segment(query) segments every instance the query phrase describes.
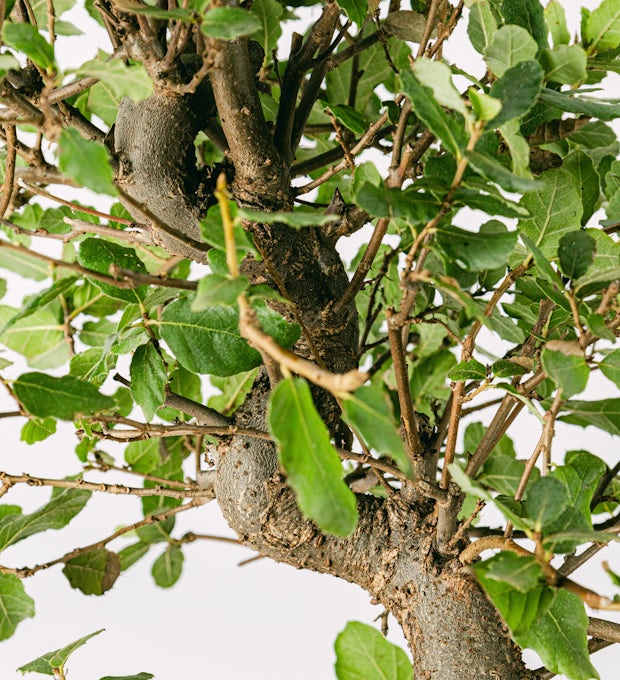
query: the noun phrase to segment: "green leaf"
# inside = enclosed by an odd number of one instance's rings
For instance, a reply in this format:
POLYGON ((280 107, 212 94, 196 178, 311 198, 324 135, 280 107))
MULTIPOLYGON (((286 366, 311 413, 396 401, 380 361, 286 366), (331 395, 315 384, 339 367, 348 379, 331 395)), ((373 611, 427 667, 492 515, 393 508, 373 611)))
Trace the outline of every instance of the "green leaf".
POLYGON ((250 11, 256 16, 262 26, 252 37, 258 41, 262 46, 266 56, 271 54, 272 50, 277 46, 277 42, 280 37, 282 32, 280 22, 284 9, 283 5, 275 0, 254 0, 250 7, 250 11))
POLYGON ((300 209, 290 212, 277 211, 275 212, 263 212, 247 208, 237 208, 237 218, 264 224, 282 223, 294 228, 310 226, 322 226, 326 224, 332 223, 340 219, 339 215, 321 213, 311 209, 300 209))
POLYGON ((355 496, 342 480, 343 470, 340 460, 329 439, 329 434, 313 403, 310 390, 306 382, 300 379, 287 378, 278 384, 271 394, 268 416, 269 428, 277 442, 279 460, 286 472, 289 483, 296 493, 298 505, 305 516, 315 521, 321 529, 335 535, 348 536, 355 530, 358 518, 355 496))
MULTIPOLYGON (((92 238, 87 238, 80 243, 78 261, 82 266, 99 273, 111 276, 111 268, 117 268, 146 274, 146 267, 133 248, 128 248, 104 239, 92 238)), ((148 289, 146 285, 141 285, 130 289, 117 287, 111 284, 92 279, 88 279, 108 296, 124 301, 135 303, 144 299, 148 289)))
POLYGON ((337 121, 356 134, 360 135, 364 134, 368 126, 363 114, 354 108, 347 105, 332 105, 324 101, 325 105, 325 110, 331 111, 337 121))
POLYGON ((487 0, 476 0, 471 5, 469 12, 469 19, 467 31, 468 35, 473 47, 478 53, 483 54, 490 44, 493 36, 497 30, 498 26, 489 1, 487 0))
MULTIPOLYGON (((496 448, 494 450, 485 463, 481 471, 476 478, 476 481, 491 489, 497 491, 501 494, 509 497, 513 497, 517 491, 525 470, 525 465, 524 461, 518 461, 514 457, 500 453, 496 448)), ((539 474, 538 470, 534 468, 533 473, 529 480, 534 481, 538 478, 539 474)))
POLYGON ((511 172, 503 165, 493 158, 479 152, 473 151, 467 151, 465 154, 470 165, 483 176, 497 184, 508 191, 515 192, 525 192, 542 188, 542 184, 540 181, 517 175, 511 172))
POLYGON ((530 35, 532 35, 541 49, 547 48, 547 27, 545 23, 543 8, 539 0, 503 0, 501 3, 501 11, 506 24, 516 24, 526 29, 530 35))
POLYGON ((585 50, 579 45, 559 45, 552 50, 548 49, 543 50, 541 54, 540 60, 545 72, 546 80, 569 85, 580 83, 586 80, 587 76, 586 68, 587 66, 587 56, 585 50))
POLYGON ((583 353, 576 354, 559 351, 554 351, 545 346, 541 355, 541 359, 543 367, 546 373, 556 384, 562 391, 563 397, 568 398, 585 390, 589 376, 590 371, 585 361, 583 353))
POLYGON ((585 680, 598 679, 599 675, 590 662, 587 641, 588 618, 582 601, 574 594, 561 588, 556 591, 551 605, 543 615, 538 617, 529 629, 518 635, 515 634, 515 640, 520 646, 532 648, 538 653, 547 669, 554 673, 565 675, 573 680, 585 680))
POLYGON ((120 573, 120 559, 118 554, 104 548, 98 548, 81 554, 65 562, 63 572, 72 587, 79 590, 86 595, 101 595, 112 588, 120 573))
POLYGON ((120 570, 124 571, 133 565, 148 553, 150 549, 150 544, 141 541, 139 541, 120 550, 118 554, 120 562, 120 570))
POLYGON ((128 676, 105 676, 99 680, 149 680, 155 677, 153 674, 146 672, 142 672, 140 673, 128 676))
POLYGON ((151 572, 156 584, 162 588, 170 588, 178 581, 181 575, 183 567, 184 557, 182 550, 177 546, 170 546, 154 561, 151 572))
POLYGON ((0 54, 0 77, 4 77, 7 71, 14 69, 19 69, 20 67, 19 61, 9 52, 0 54))
MULTIPOLYGON (((426 18, 420 13, 408 10, 391 11, 383 22, 381 26, 386 35, 393 36, 404 41, 417 42, 421 42, 426 28, 426 18)), ((436 34, 436 30, 433 30, 433 34, 436 34)))
POLYGON ((244 276, 239 276, 235 278, 218 274, 211 274, 204 277, 199 281, 195 299, 192 304, 192 311, 198 312, 208 307, 216 305, 230 306, 235 304, 239 295, 249 287, 249 280, 244 276))
POLYGON ((595 168, 592 158, 586 153, 580 150, 575 150, 563 159, 562 168, 570 173, 573 177, 576 184, 580 190, 583 212, 581 220, 582 225, 584 227, 593 214, 598 204, 601 190, 599 176, 595 168))
POLYGON ((586 23, 584 37, 588 44, 589 51, 597 51, 601 52, 616 49, 620 44, 620 0, 603 0, 599 7, 592 11, 586 23))
POLYGON ((35 612, 34 601, 26 594, 22 580, 11 574, 0 574, 0 640, 4 640, 10 638, 14 633, 18 624, 23 620, 29 617, 33 617, 35 612))
POLYGON ((496 117, 490 123, 493 127, 498 127, 513 119, 522 117, 528 112, 541 92, 543 76, 543 70, 537 60, 524 61, 506 70, 503 76, 492 85, 489 94, 502 102, 502 109, 496 117))
POLYGON ((596 426, 603 430, 615 435, 620 435, 620 398, 595 401, 583 401, 577 400, 569 401, 564 405, 562 410, 563 414, 560 420, 583 427, 590 425, 596 426))
POLYGON ((0 267, 18 274, 23 277, 39 281, 48 278, 49 274, 49 265, 34 257, 25 252, 14 251, 2 248, 2 242, 0 242, 0 267))
POLYGON ((470 114, 459 92, 455 86, 452 79, 452 72, 449 66, 445 63, 423 57, 421 57, 415 60, 415 68, 414 73, 419 82, 424 86, 432 90, 435 100, 441 105, 456 111, 462 115, 466 120, 470 118, 470 114))
POLYGON ((497 608, 508 625, 515 639, 524 634, 534 626, 536 620, 543 616, 553 601, 553 590, 549 587, 542 584, 522 592, 513 587, 511 583, 486 576, 486 564, 497 558, 492 559, 472 566, 482 586, 493 603, 497 608))
POLYGON ((558 248, 559 263, 562 271, 565 276, 571 279, 576 279, 584 276, 587 271, 592 264, 596 248, 596 240, 586 232, 579 230, 565 234, 560 238, 558 248))
POLYGON ((450 119, 432 95, 430 89, 423 86, 414 73, 408 70, 403 70, 400 75, 404 93, 410 98, 414 112, 441 141, 449 152, 456 157, 460 156, 460 149, 466 145, 466 135, 463 127, 454 120, 450 119))
POLYGON ((161 356, 153 344, 149 343, 137 348, 132 358, 130 368, 131 392, 136 404, 140 406, 147 422, 151 421, 158 408, 163 405, 165 398, 165 389, 168 379, 165 367, 161 356))
MULTIPOLYGON (((21 354, 31 361, 53 350, 66 343, 64 339, 64 334, 58 319, 51 309, 47 307, 33 312, 28 317, 15 322, 1 335, 0 339, 5 346, 21 354)), ((11 321, 19 312, 11 307, 0 305, 0 324, 9 325, 11 321)))
POLYGON ((224 378, 217 376, 211 376, 210 381, 213 387, 219 389, 222 393, 209 397, 208 406, 225 415, 233 412, 241 405, 252 386, 259 370, 254 368, 253 370, 224 378))
POLYGON ((487 121, 491 120, 497 116, 501 110, 503 104, 498 100, 472 87, 468 89, 468 94, 476 120, 483 121, 487 121))
POLYGON ((564 8, 558 0, 551 0, 544 9, 545 19, 548 26, 555 46, 570 43, 571 36, 567 26, 564 8))
POLYGON ((114 401, 111 397, 101 394, 92 383, 69 376, 58 377, 36 372, 22 374, 13 384, 13 389, 17 397, 26 410, 32 415, 44 418, 49 416, 64 420, 72 420, 78 414, 82 416, 90 415, 114 407, 114 401))
POLYGON ((582 114, 605 121, 612 121, 620 116, 620 104, 613 103, 609 103, 604 100, 597 100, 593 98, 577 97, 568 92, 559 92, 544 88, 539 95, 539 100, 562 111, 573 113, 582 114))
POLYGON ((514 174, 531 179, 530 164, 530 146, 521 133, 520 129, 520 125, 517 119, 512 119, 500 126, 499 130, 510 151, 512 162, 512 169, 514 174))
POLYGON ((52 418, 39 419, 32 418, 22 427, 20 440, 28 444, 32 444, 38 442, 43 441, 56 432, 56 421, 52 418))
POLYGON ((52 494, 51 500, 34 512, 28 515, 12 514, 0 518, 0 551, 34 534, 51 529, 60 529, 67 525, 84 507, 91 495, 89 491, 78 489, 62 489, 52 494))
POLYGON ((505 583, 521 593, 525 593, 545 583, 545 578, 542 568, 535 557, 523 556, 507 551, 502 551, 491 558, 473 566, 476 574, 483 574, 486 579, 491 579, 505 583))
MULTIPOLYGON (((260 365, 262 361, 260 354, 248 345, 247 341, 241 337, 238 328, 238 311, 232 308, 217 306, 206 308, 198 312, 191 311, 192 298, 186 297, 173 302, 164 309, 160 327, 162 336, 179 362, 187 369, 194 372, 227 376, 246 371, 260 365)), ((262 328, 282 346, 291 347, 299 337, 299 326, 288 323, 279 315, 269 309, 263 304, 256 303, 255 310, 262 328)))
POLYGON ((620 387, 620 349, 616 349, 609 354, 599 363, 599 367, 603 375, 620 387))
POLYGON ((450 380, 458 381, 471 380, 469 379, 478 380, 485 379, 487 375, 487 371, 486 367, 475 359, 462 361, 457 364, 448 372, 447 376, 450 380))
POLYGON ((356 186, 355 199, 357 204, 375 217, 391 217, 396 219, 401 218, 414 223, 426 223, 440 208, 439 202, 431 194, 419 192, 415 186, 404 190, 373 185, 364 181, 360 186, 356 186))
POLYGON ((479 233, 470 232, 454 226, 441 227, 437 235, 437 242, 452 260, 469 271, 484 271, 496 268, 506 263, 516 244, 517 236, 516 232, 509 232, 501 222, 492 221, 482 225, 479 233))
POLYGON ((34 672, 43 674, 56 676, 55 669, 63 668, 67 660, 75 651, 86 643, 91 638, 101 633, 105 629, 100 629, 71 643, 63 648, 45 654, 17 669, 23 674, 30 672, 34 672))
POLYGON ((570 499, 567 488, 556 478, 548 476, 541 478, 528 486, 528 493, 525 507, 528 515, 535 523, 536 530, 541 532, 564 512, 569 505, 570 499))
POLYGON ((530 218, 522 221, 519 225, 519 232, 530 238, 546 258, 551 259, 556 255, 560 239, 564 234, 580 228, 582 206, 579 193, 570 174, 561 169, 551 169, 540 176, 546 182, 542 189, 526 193, 521 200, 520 204, 526 208, 530 214, 530 218))
POLYGON ((491 41, 484 53, 485 60, 489 68, 496 76, 501 77, 509 69, 522 62, 535 59, 538 51, 538 45, 527 30, 518 25, 508 24, 493 33, 491 41))
POLYGON ((120 59, 113 59, 103 52, 99 52, 98 58, 84 63, 76 70, 76 74, 83 77, 93 77, 98 79, 106 88, 118 103, 124 96, 136 101, 148 98, 153 92, 153 84, 142 64, 134 64, 128 65, 120 59))
POLYGON ((412 475, 411 465, 398 432, 399 427, 383 391, 375 386, 370 385, 359 388, 352 394, 345 395, 342 400, 343 418, 353 429, 357 431, 367 445, 378 453, 392 457, 404 473, 408 476, 412 475))
POLYGON ((55 64, 54 51, 52 45, 42 37, 36 27, 29 23, 21 23, 5 22, 2 28, 2 32, 4 43, 27 55, 33 62, 49 73, 53 72, 56 68, 55 64))
POLYGON ((22 307, 21 311, 16 314, 3 325, 0 329, 0 335, 2 335, 18 321, 29 316, 38 309, 44 307, 71 288, 73 284, 77 279, 74 277, 69 277, 56 282, 49 288, 31 298, 27 304, 22 307))
POLYGON ((338 636, 335 643, 336 657, 335 669, 338 680, 413 680, 413 672, 411 663, 403 650, 387 640, 382 634, 373 627, 357 622, 349 622, 345 628, 338 636))
POLYGON ((361 29, 364 23, 368 9, 368 4, 367 0, 339 0, 338 4, 343 10, 349 19, 356 24, 359 29, 361 29))
POLYGON ((104 145, 95 141, 84 139, 75 128, 64 128, 58 141, 59 151, 59 157, 58 166, 61 171, 79 184, 98 193, 115 196, 117 192, 114 182, 114 173, 109 161, 108 151, 104 145))
POLYGON ((243 36, 248 36, 253 34, 262 29, 260 20, 256 15, 237 7, 217 7, 206 12, 203 17, 200 27, 202 32, 209 37, 227 41, 231 41, 243 36))

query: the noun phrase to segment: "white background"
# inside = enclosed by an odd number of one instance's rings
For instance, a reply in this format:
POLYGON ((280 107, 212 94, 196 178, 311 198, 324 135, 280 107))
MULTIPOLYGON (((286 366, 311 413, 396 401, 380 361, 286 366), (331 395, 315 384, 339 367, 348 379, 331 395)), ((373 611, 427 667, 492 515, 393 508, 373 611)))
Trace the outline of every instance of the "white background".
MULTIPOLYGON (((22 622, 12 638, 0 644, 0 680, 19 678, 16 668, 45 652, 51 651, 100 628, 107 629, 72 656, 67 669, 72 680, 96 680, 106 675, 127 675, 144 671, 154 673, 158 680, 177 680, 181 678, 252 678, 276 680, 316 680, 333 678, 333 640, 349 619, 371 623, 383 610, 370 604, 368 594, 357 587, 334 578, 260 560, 238 569, 237 563, 253 555, 247 548, 204 541, 185 546, 184 572, 179 584, 167 591, 155 587, 149 572, 153 560, 164 548, 157 545, 149 556, 123 574, 105 597, 87 597, 71 589, 58 566, 24 582, 36 605, 36 617, 22 622)), ((9 549, 2 556, 3 565, 28 566, 58 557, 77 546, 95 542, 120 526, 141 518, 138 499, 95 495, 66 531, 42 533, 9 549)), ((30 448, 18 440, 21 423, 0 419, 0 468, 12 473, 28 472, 42 476, 62 476, 80 471, 80 465, 73 451, 76 441, 70 427, 63 427, 62 434, 30 448)), ((559 450, 583 448, 616 461, 618 442, 590 427, 587 431, 563 425, 556 445, 559 450)), ((176 537, 186 530, 232 536, 214 503, 178 516, 176 537)), ((92 21, 76 11, 73 20, 88 36, 69 39, 64 64, 79 64, 94 53, 99 39, 92 21)), ((538 421, 523 415, 511 429, 522 457, 527 456, 539 434, 538 421)), ((50 489, 15 489, 2 501, 23 504, 26 513, 47 501, 50 489)), ((620 652, 614 646, 593 657, 602 678, 616 678, 620 652)), ((598 564, 575 576, 600 592, 610 594, 609 580, 598 564)), ((464 23, 445 55, 462 66, 467 42, 464 23)), ((603 380, 591 385, 590 399, 616 395, 612 384, 603 380)), ((16 304, 32 282, 15 278, 10 303, 16 304)), ((578 24, 578 4, 568 0, 564 3, 573 32, 578 24)), ((620 572, 620 549, 607 548, 602 555, 620 572)), ((398 628, 392 620, 390 638, 403 645, 398 628)), ((0 411, 15 407, 1 395, 0 411)), ((599 3, 591 1, 579 3, 594 9, 599 3)), ((104 38, 99 46, 108 48, 104 38)))

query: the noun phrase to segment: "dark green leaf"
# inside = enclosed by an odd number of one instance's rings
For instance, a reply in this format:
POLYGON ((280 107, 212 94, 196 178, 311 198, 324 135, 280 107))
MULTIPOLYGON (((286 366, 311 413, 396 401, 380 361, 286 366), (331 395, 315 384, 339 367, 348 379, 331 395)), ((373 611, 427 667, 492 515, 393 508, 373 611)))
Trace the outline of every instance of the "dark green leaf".
POLYGON ((168 379, 165 367, 161 356, 152 342, 138 347, 133 355, 130 367, 131 393, 135 401, 141 408, 147 422, 151 420, 158 408, 163 405, 165 398, 165 389, 168 379))
POLYGON ((135 471, 141 473, 151 473, 160 463, 162 457, 160 453, 160 440, 156 438, 152 438, 147 440, 132 442, 126 447, 124 455, 126 463, 135 471))
POLYGON ((4 43, 24 53, 36 64, 46 71, 51 72, 55 69, 54 51, 52 45, 41 36, 36 27, 29 23, 19 23, 5 22, 2 28, 2 32, 4 43))
POLYGON ((522 62, 535 59, 538 49, 538 45, 527 30, 520 26, 513 24, 508 24, 493 33, 490 43, 484 52, 485 60, 489 68, 497 77, 501 77, 509 69, 522 62))
POLYGON ((118 554, 120 562, 120 570, 124 571, 133 565, 148 553, 150 549, 150 544, 141 541, 130 545, 120 550, 118 554))
POLYGON ((516 24, 525 28, 536 41, 540 48, 547 48, 547 27, 545 23, 543 8, 539 0, 503 0, 501 4, 501 10, 506 24, 516 24))
POLYGON ((34 416, 45 417, 49 416, 65 420, 71 420, 78 415, 84 416, 93 414, 114 407, 114 401, 111 397, 101 394, 93 384, 70 376, 55 377, 41 373, 34 372, 21 375, 13 384, 14 392, 26 410, 34 416))
POLYGON ((545 583, 545 578, 542 568, 535 558, 516 554, 512 552, 504 551, 474 566, 477 575, 482 573, 486 578, 506 583, 521 593, 525 593, 545 583))
MULTIPOLYGON (((262 360, 260 354, 248 345, 245 339, 241 337, 238 328, 238 313, 235 309, 219 306, 207 308, 199 312, 191 311, 191 298, 182 298, 167 306, 162 314, 161 329, 162 336, 180 363, 190 371, 225 376, 247 371, 261 364, 262 360)), ((257 303, 255 310, 263 330, 270 335, 282 346, 289 347, 299 338, 299 326, 288 324, 280 315, 257 303)))
POLYGON ((162 588, 171 588, 179 579, 182 572, 184 557, 182 550, 176 546, 170 546, 154 561, 151 572, 156 584, 162 588))
POLYGON ((543 77, 543 71, 538 61, 530 60, 521 62, 515 66, 508 69, 493 85, 490 90, 490 95, 502 102, 502 111, 490 122, 491 126, 498 127, 515 118, 520 118, 526 114, 535 102, 541 90, 543 77))
POLYGON ((120 573, 120 559, 118 554, 103 548, 99 548, 81 554, 65 562, 63 573, 68 580, 72 588, 76 588, 86 595, 101 595, 112 588, 120 573))
POLYGON ((404 92, 410 99, 415 113, 441 141, 449 152, 455 156, 459 156, 461 148, 466 145, 466 134, 463 126, 453 119, 449 118, 439 104, 434 98, 429 88, 423 86, 412 71, 406 70, 400 73, 404 92))
POLYGON ((413 680, 413 673, 411 664, 404 651, 389 641, 378 631, 370 626, 357 622, 349 622, 345 628, 338 636, 335 643, 336 657, 335 669, 338 680, 413 680))
POLYGON ((277 42, 282 32, 280 23, 280 19, 284 11, 284 6, 275 0, 254 0, 250 6, 250 10, 259 20, 261 27, 253 36, 261 45, 266 55, 271 55, 272 50, 277 46, 277 42))
POLYGON ((356 187, 355 198, 357 204, 375 217, 384 217, 401 218, 414 223, 426 222, 439 210, 440 206, 437 200, 431 194, 420 192, 415 188, 403 190, 373 185, 367 181, 356 187))
POLYGON ((587 641, 588 618, 582 601, 574 594, 564 589, 560 589, 556 591, 551 605, 543 615, 538 617, 530 628, 515 636, 515 640, 520 646, 532 648, 538 653, 547 669, 558 674, 563 674, 574 680, 585 680, 598 679, 599 675, 590 662, 587 641))
POLYGON ((570 172, 579 188, 583 207, 583 212, 581 220, 582 227, 586 224, 593 214, 599 201, 600 193, 600 179, 593 162, 589 155, 579 150, 575 150, 568 155, 563 161, 562 168, 570 172))
POLYGON ((59 158, 58 165, 60 170, 79 184, 96 192, 114 196, 118 193, 113 183, 114 173, 109 161, 108 153, 104 145, 95 141, 84 139, 75 128, 64 128, 58 141, 59 149, 59 158))
POLYGON ((544 531, 546 526, 549 525, 563 513, 569 505, 570 499, 568 491, 561 481, 553 477, 548 476, 540 479, 528 486, 528 491, 526 503, 526 509, 529 517, 534 520, 537 531, 544 531))
POLYGON ((615 349, 600 362, 599 367, 602 373, 610 380, 620 387, 620 349, 615 349))
POLYGON ((0 640, 4 640, 10 638, 14 633, 18 624, 23 620, 29 617, 33 617, 35 612, 34 602, 26 593, 21 579, 11 574, 0 574, 0 640))
POLYGON ((590 371, 585 361, 583 353, 575 353, 563 351, 555 351, 546 347, 541 354, 542 365, 546 373, 556 384, 562 390, 562 394, 565 398, 569 398, 585 390, 588 380, 590 371))
POLYGON ((620 104, 612 103, 608 103, 603 100, 574 96, 567 92, 560 92, 548 89, 543 89, 540 93, 539 98, 542 102, 563 111, 574 113, 583 114, 605 121, 610 121, 620 117, 620 104))
POLYGON ((558 252, 560 268, 565 276, 571 279, 576 279, 584 276, 594 259, 596 247, 596 243, 594 239, 584 231, 578 230, 563 235, 559 241, 558 252))
MULTIPOLYGON (((81 242, 77 260, 82 266, 99 273, 111 276, 111 268, 117 268, 146 274, 146 267, 133 248, 127 248, 107 240, 94 238, 88 238, 81 242)), ((99 288, 108 296, 121 300, 135 303, 144 299, 147 291, 147 286, 141 285, 131 289, 117 287, 111 284, 92 279, 92 283, 99 288)))
POLYGON ((546 172, 541 176, 545 181, 545 185, 541 190, 529 192, 523 196, 521 203, 529 212, 531 217, 521 222, 519 226, 520 233, 525 234, 538 247, 545 258, 552 259, 556 254, 560 239, 565 233, 571 232, 580 228, 582 209, 581 199, 572 177, 567 171, 560 169, 553 169, 546 172))
MULTIPOLYGON (((476 478, 476 481, 491 489, 497 491, 501 494, 510 497, 515 495, 519 486, 525 470, 525 465, 524 461, 518 461, 514 457, 499 452, 496 447, 483 466, 482 470, 476 478)), ((535 481, 539 476, 538 470, 535 467, 529 481, 535 481)))
POLYGON ((384 392, 375 386, 370 385, 359 388, 352 394, 347 394, 342 401, 344 419, 352 428, 358 432, 367 445, 378 453, 392 457, 404 473, 409 477, 412 473, 412 469, 400 437, 398 433, 398 424, 393 414, 384 392))
POLYGON ((469 163, 476 171, 489 180, 494 182, 508 191, 515 192, 522 192, 534 190, 541 188, 542 186, 540 181, 517 175, 493 158, 484 154, 474 151, 467 151, 465 154, 469 163))
POLYGON ((315 521, 323 530, 336 535, 349 535, 354 531, 358 519, 355 496, 342 480, 343 469, 338 455, 330 443, 329 434, 313 403, 310 390, 306 382, 300 379, 287 378, 279 383, 272 393, 269 410, 269 427, 277 442, 279 459, 287 474, 288 482, 295 491, 300 508, 306 517, 315 521))
POLYGON ((368 4, 367 0, 340 0, 338 4, 344 11, 349 19, 356 24, 359 29, 361 29, 364 23, 368 9, 368 4))
POLYGON ((0 518, 0 551, 34 534, 51 529, 57 530, 67 525, 84 507, 92 492, 79 489, 63 489, 53 493, 50 501, 34 512, 27 515, 13 513, 0 518))
POLYGON ((484 54, 486 48, 490 45, 493 36, 497 30, 497 23, 490 4, 487 0, 479 0, 472 4, 469 11, 468 36, 473 46, 479 54, 484 54))
POLYGON ((246 276, 239 276, 235 278, 218 274, 211 274, 202 278, 199 282, 195 298, 192 304, 192 311, 201 311, 202 309, 216 305, 230 306, 235 304, 238 297, 250 285, 246 276))
POLYGON ((23 674, 29 672, 34 672, 56 676, 55 669, 63 668, 68 659, 75 651, 86 643, 91 638, 101 633, 105 629, 101 629, 97 631, 81 638, 60 649, 45 654, 17 669, 23 674))
POLYGON ((437 240, 442 249, 457 263, 469 271, 484 271, 494 269, 506 264, 513 250, 517 240, 517 232, 509 232, 502 223, 496 221, 483 226, 479 233, 467 231, 451 225, 443 227, 438 231, 437 240))
POLYGON ((261 23, 256 15, 237 7, 217 7, 208 11, 203 17, 200 27, 203 33, 209 37, 227 41, 235 40, 240 37, 254 34, 262 28, 261 23))
POLYGON ((473 565, 473 569, 487 594, 497 608, 508 625, 514 637, 525 634, 546 611, 553 601, 553 590, 549 587, 542 584, 522 592, 513 587, 511 583, 486 576, 486 561, 473 565))
POLYGON ((311 209, 300 209, 290 212, 277 211, 275 212, 263 212, 247 208, 238 208, 237 213, 238 218, 260 223, 267 224, 281 223, 296 228, 311 226, 320 226, 338 221, 340 218, 338 215, 322 213, 311 209))
POLYGON ((584 427, 592 425, 611 433, 615 435, 620 435, 620 398, 595 401, 582 401, 576 400, 567 402, 563 407, 562 411, 564 415, 560 419, 566 422, 584 427))
POLYGON ((368 125, 363 115, 356 109, 347 105, 333 105, 325 103, 327 109, 333 114, 337 121, 356 134, 361 135, 366 131, 368 125))
POLYGON ((471 379, 476 380, 485 379, 487 375, 487 371, 486 367, 475 359, 462 361, 457 364, 448 372, 447 376, 450 380, 457 381, 469 380, 471 379))

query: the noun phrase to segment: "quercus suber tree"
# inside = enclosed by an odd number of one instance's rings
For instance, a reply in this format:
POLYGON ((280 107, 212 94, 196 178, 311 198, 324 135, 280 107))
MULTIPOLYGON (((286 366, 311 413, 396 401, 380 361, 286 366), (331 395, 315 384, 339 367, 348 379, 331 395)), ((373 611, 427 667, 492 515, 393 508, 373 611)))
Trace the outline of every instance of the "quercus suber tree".
MULTIPOLYGON (((215 501, 242 543, 271 559, 337 576, 361 586, 401 624, 414 664, 370 627, 351 622, 336 641, 337 677, 458 679, 597 678, 589 653, 620 639, 620 626, 585 612, 620 606, 572 573, 616 538, 620 525, 620 464, 584 450, 562 451, 552 444, 561 421, 620 435, 620 399, 579 400, 593 370, 620 385, 619 302, 620 146, 610 123, 620 116, 620 105, 605 98, 603 77, 620 69, 620 0, 605 0, 593 11, 584 10, 576 37, 568 30, 562 3, 515 0, 377 2, 246 2, 95 0, 85 6, 109 37, 110 52, 64 71, 55 55, 61 42, 77 30, 61 16, 73 3, 16 0, 4 4, 0 86, 3 150, 0 267, 40 283, 19 308, 0 305, 2 382, 23 422, 22 438, 31 445, 54 435, 57 420, 74 421, 84 476, 61 479, 1 472, 0 551, 46 529, 63 529, 96 492, 131 493, 142 498, 144 517, 54 560, 25 567, 0 566, 0 637, 6 640, 35 609, 24 581, 43 569, 61 565, 71 587, 101 595, 138 559, 153 560, 155 581, 168 588, 181 576, 184 544, 197 536, 175 534, 175 515, 215 501), (441 57, 461 21, 482 66, 475 75, 441 57), (10 503, 10 490, 22 483, 53 486, 50 501, 32 513, 10 503), (515 417, 528 408, 539 420, 539 440, 532 451, 509 438, 515 417), (83 187, 107 197, 106 211, 66 201, 62 186, 83 187), (364 227, 368 236, 349 266, 336 245, 364 227), (282 46, 282 28, 295 16, 307 17, 307 28, 282 46), (546 667, 528 671, 521 660, 523 648, 536 649, 546 667), (116 475, 110 485, 88 481, 92 469, 116 475), (504 525, 489 527, 484 505, 493 506, 504 525), (26 357, 26 372, 11 365, 11 351, 26 357), (205 377, 221 394, 203 398, 205 377), (139 483, 117 483, 119 475, 132 475, 139 483), (474 228, 471 208, 486 216, 474 228)), ((63 674, 68 657, 89 636, 25 665, 21 670, 63 674)), ((620 583, 610 564, 610 585, 620 583)))

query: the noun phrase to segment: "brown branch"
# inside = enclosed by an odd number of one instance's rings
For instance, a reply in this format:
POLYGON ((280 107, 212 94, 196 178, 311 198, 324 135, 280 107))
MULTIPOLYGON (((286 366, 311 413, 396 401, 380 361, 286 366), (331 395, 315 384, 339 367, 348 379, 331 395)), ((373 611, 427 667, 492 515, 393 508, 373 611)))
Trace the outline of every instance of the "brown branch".
POLYGON ((152 514, 139 521, 127 526, 120 528, 105 538, 95 543, 71 551, 54 560, 31 567, 15 568, 0 565, 0 573, 14 575, 20 578, 27 578, 42 570, 47 569, 58 564, 63 564, 72 559, 82 554, 105 547, 109 543, 125 534, 146 526, 164 521, 177 514, 199 506, 203 503, 203 499, 194 498, 185 504, 168 509, 158 514, 152 514))
POLYGON ((76 95, 88 89, 98 82, 98 79, 93 77, 85 77, 63 86, 51 90, 47 96, 47 100, 49 104, 54 104, 76 95))
POLYGON ((9 485, 24 484, 38 487, 47 486, 56 488, 79 489, 116 495, 130 495, 138 497, 168 497, 177 499, 196 498, 211 500, 215 497, 212 489, 188 488, 181 490, 169 489, 159 485, 153 488, 142 488, 130 487, 119 484, 97 483, 79 479, 75 480, 42 478, 26 474, 18 475, 12 475, 0 470, 0 483, 9 485))
POLYGON ((2 190, 2 198, 0 202, 0 219, 3 219, 11 206, 12 199, 14 188, 16 153, 16 133, 14 125, 5 125, 4 127, 6 138, 6 148, 7 146, 5 169, 5 175, 2 190))

